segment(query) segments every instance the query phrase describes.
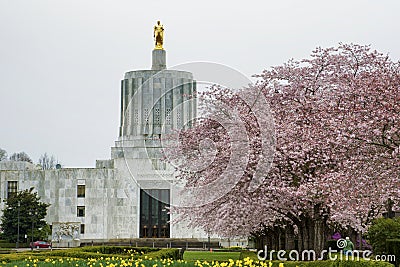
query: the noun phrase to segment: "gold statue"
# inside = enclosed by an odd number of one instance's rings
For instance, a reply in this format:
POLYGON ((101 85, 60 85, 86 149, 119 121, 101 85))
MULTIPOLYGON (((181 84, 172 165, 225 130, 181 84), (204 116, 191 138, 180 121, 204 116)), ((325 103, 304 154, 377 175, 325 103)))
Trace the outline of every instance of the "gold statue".
POLYGON ((163 50, 163 41, 164 29, 162 24, 160 24, 160 21, 157 21, 157 25, 154 26, 154 31, 153 36, 155 40, 155 49, 158 49, 163 50))

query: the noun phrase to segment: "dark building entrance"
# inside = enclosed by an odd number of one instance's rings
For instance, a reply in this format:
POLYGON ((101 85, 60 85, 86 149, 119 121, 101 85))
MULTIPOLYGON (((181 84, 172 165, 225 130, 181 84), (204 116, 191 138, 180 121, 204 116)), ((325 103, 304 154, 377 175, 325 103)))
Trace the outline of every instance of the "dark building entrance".
POLYGON ((170 226, 169 224, 170 216, 166 207, 168 207, 170 202, 170 189, 149 189, 145 190, 141 189, 140 196, 140 238, 170 238, 170 226))

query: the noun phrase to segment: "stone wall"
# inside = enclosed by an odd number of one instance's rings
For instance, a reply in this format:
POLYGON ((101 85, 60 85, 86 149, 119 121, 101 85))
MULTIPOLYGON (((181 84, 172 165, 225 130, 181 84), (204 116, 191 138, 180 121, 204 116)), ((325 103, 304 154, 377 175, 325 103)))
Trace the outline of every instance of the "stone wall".
MULTIPOLYGON (((84 225, 84 233, 80 235, 80 239, 87 241, 93 241, 127 238, 139 238, 140 224, 140 189, 170 189, 171 204, 179 203, 179 191, 174 186, 174 172, 173 168, 161 160, 161 137, 173 129, 180 129, 191 126, 191 120, 196 117, 197 108, 196 95, 196 84, 191 73, 183 71, 171 70, 166 70, 166 50, 153 51, 152 70, 142 70, 126 72, 121 84, 121 113, 119 133, 119 137, 111 151, 111 160, 96 160, 96 168, 68 168, 53 170, 40 170, 34 165, 26 163, 18 163, 12 162, 0 163, 0 198, 7 198, 7 187, 8 181, 18 181, 18 191, 34 187, 43 202, 50 203, 46 219, 49 223, 59 227, 65 223, 70 223, 84 225), (77 191, 78 186, 85 186, 85 197, 78 197, 77 191), (78 216, 78 207, 84 207, 84 216, 78 216)), ((197 238, 206 236, 203 230, 187 228, 187 223, 171 224, 170 236, 177 238, 197 238)), ((175 219, 177 215, 171 214, 171 219, 175 219)), ((5 208, 1 201, 0 208, 5 208)))

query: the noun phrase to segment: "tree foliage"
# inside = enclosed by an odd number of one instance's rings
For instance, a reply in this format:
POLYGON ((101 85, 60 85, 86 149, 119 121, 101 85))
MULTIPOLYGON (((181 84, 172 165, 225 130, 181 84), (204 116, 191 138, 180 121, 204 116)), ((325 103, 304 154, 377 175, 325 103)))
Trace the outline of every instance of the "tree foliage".
POLYGON ((32 189, 17 192, 16 194, 5 200, 5 206, 1 220, 1 234, 2 238, 11 242, 17 242, 18 224, 18 216, 19 218, 19 239, 21 243, 25 234, 28 236, 28 241, 31 240, 32 234, 32 225, 33 227, 33 241, 47 239, 49 232, 49 227, 44 219, 47 213, 47 208, 51 205, 41 202, 37 192, 33 192, 33 187, 32 189))
POLYGON ((25 161, 31 163, 33 163, 32 159, 31 159, 27 153, 23 152, 18 152, 20 153, 13 153, 9 158, 9 160, 14 161, 25 161))
POLYGON ((4 150, 0 148, 0 161, 6 160, 7 158, 7 152, 4 150))
MULTIPOLYGON (((365 233, 373 219, 379 216, 386 208, 389 198, 395 207, 399 207, 400 167, 400 64, 390 60, 388 56, 373 50, 368 46, 340 44, 337 48, 318 48, 313 51, 310 58, 299 61, 291 60, 283 65, 265 71, 258 76, 260 82, 237 92, 215 86, 202 97, 207 107, 205 112, 208 118, 199 120, 194 128, 180 132, 177 145, 167 149, 167 156, 175 162, 179 176, 187 191, 194 187, 206 187, 220 180, 226 186, 210 192, 217 196, 214 201, 191 206, 172 208, 193 225, 224 236, 234 236, 280 229, 298 236, 300 249, 316 248, 322 249, 327 232, 332 228, 349 229, 359 233, 365 233), (263 146, 269 146, 272 142, 262 136, 262 121, 268 118, 268 109, 273 113, 276 146, 272 166, 261 172, 256 171, 269 163, 264 160, 263 146), (256 103, 265 101, 269 104, 256 106, 245 103, 242 99, 250 96, 256 103), (256 181, 259 186, 255 189, 250 186, 259 176, 263 176, 262 183, 256 181), (243 125, 232 130, 231 125, 243 125), (247 138, 237 138, 244 132, 247 138), (238 169, 234 163, 241 161, 238 169), (196 161, 202 154, 207 156, 196 161), (226 116, 233 123, 227 123, 226 116)), ((210 189, 189 198, 194 203, 200 199, 209 199, 210 189)))
POLYGON ((49 169, 53 169, 55 168, 57 163, 58 163, 55 158, 54 155, 49 156, 47 153, 44 153, 44 154, 40 156, 38 163, 44 171, 45 170, 49 169))

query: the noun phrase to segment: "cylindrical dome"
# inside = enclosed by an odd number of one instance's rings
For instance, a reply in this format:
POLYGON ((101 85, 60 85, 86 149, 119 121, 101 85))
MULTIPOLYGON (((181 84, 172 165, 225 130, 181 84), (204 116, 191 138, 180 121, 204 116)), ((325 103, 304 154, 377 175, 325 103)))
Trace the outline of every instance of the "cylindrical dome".
POLYGON ((141 70, 126 72, 124 78, 121 82, 121 116, 119 137, 119 141, 132 141, 164 134, 168 132, 172 129, 179 129, 183 127, 190 127, 192 119, 196 117, 196 101, 192 99, 196 97, 196 83, 193 79, 192 73, 184 71, 172 70, 163 69, 161 65, 165 64, 165 50, 153 50, 153 54, 153 70, 141 70), (154 57, 162 57, 163 59, 155 59, 154 57), (161 53, 154 53, 155 52, 163 51, 161 53))

